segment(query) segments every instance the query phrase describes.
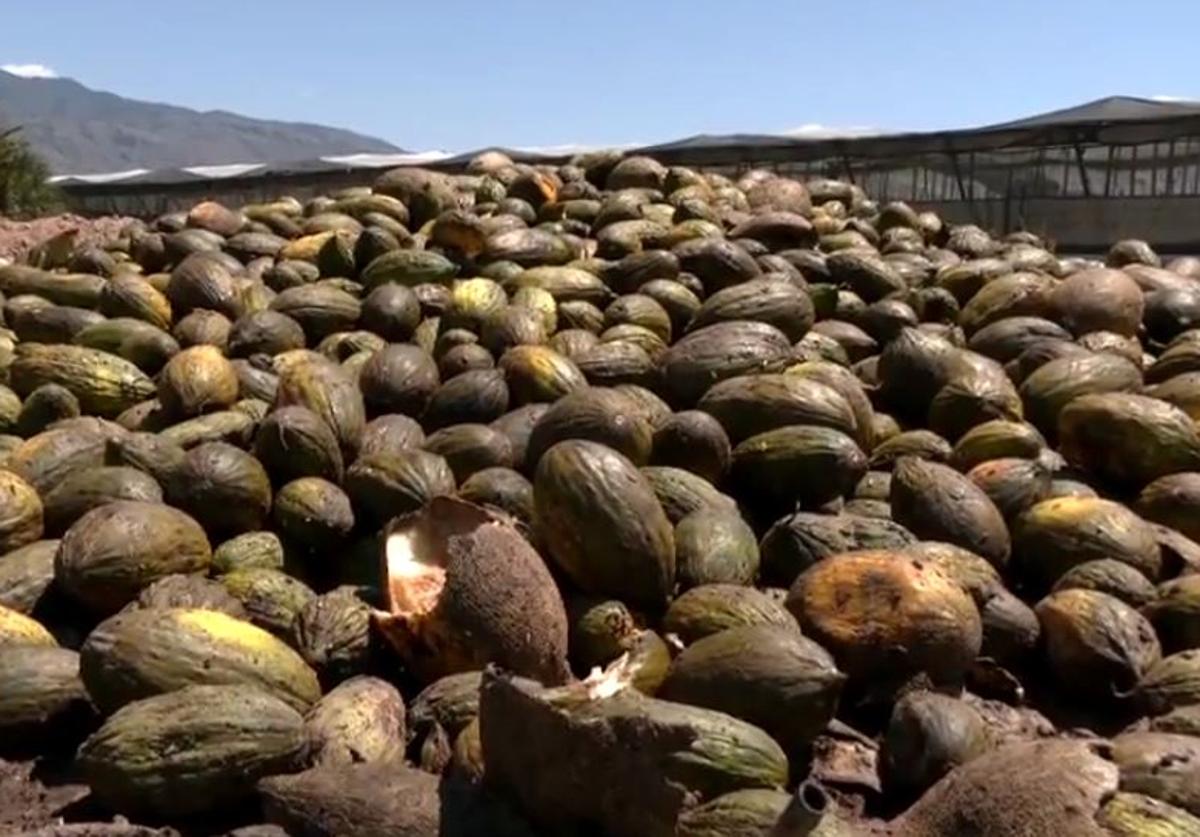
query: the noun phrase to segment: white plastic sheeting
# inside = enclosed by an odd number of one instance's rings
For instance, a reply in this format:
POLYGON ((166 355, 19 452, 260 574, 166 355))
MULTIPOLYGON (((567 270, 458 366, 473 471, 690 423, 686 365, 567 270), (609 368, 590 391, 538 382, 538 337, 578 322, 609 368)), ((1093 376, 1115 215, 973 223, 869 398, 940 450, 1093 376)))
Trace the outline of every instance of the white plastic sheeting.
POLYGON ((118 172, 84 175, 60 175, 49 178, 49 183, 59 183, 67 181, 76 181, 95 184, 118 182, 147 174, 151 171, 142 167, 118 172))

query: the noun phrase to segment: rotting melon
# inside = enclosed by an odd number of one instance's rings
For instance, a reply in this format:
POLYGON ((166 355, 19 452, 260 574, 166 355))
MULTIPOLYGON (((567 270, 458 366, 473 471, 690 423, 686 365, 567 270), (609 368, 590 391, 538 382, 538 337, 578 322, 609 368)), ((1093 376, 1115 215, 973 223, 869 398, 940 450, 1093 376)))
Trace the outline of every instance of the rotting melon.
POLYGON ((729 584, 710 584, 692 588, 675 599, 664 616, 663 630, 687 644, 733 627, 760 625, 771 625, 798 632, 798 626, 795 619, 778 600, 767 593, 751 587, 729 584))
POLYGON ((846 399, 834 387, 798 374, 782 373, 737 376, 720 382, 709 389, 699 401, 698 409, 711 415, 719 421, 734 446, 752 436, 789 425, 812 425, 832 428, 853 437, 858 435, 857 416, 846 399))
POLYGON ((676 657, 658 694, 664 699, 722 711, 763 728, 790 753, 800 753, 822 732, 837 708, 838 696, 845 679, 826 650, 790 627, 775 625, 750 625, 728 629, 697 640, 676 657))
POLYGON ((116 712, 81 747, 78 761, 95 798, 114 811, 176 817, 196 814, 243 801, 252 795, 257 778, 288 772, 297 766, 306 743, 304 721, 296 709, 277 697, 247 685, 200 685, 134 702, 116 712))
POLYGON ((52 647, 58 644, 47 629, 39 622, 31 617, 6 607, 0 606, 0 647, 31 645, 37 646, 52 647))
POLYGON ((0 731, 7 745, 20 744, 30 740, 62 740, 77 729, 78 724, 71 721, 88 721, 93 712, 79 677, 79 655, 72 650, 55 647, 23 646, 0 646, 0 731))
MULTIPOLYGON (((297 774, 269 776, 259 784, 265 818, 289 834, 331 837, 344 834, 393 835, 400 837, 436 837, 440 832, 441 810, 447 801, 439 798, 438 777, 396 761, 320 766, 297 774)), ((491 830, 490 821, 486 833, 503 833, 491 830)))
POLYGON ((592 679, 556 689, 544 689, 491 672, 485 672, 480 701, 480 732, 488 781, 512 794, 525 811, 552 834, 579 825, 601 828, 602 833, 667 837, 673 834, 677 817, 689 799, 699 802, 745 788, 780 788, 787 778, 788 762, 783 750, 763 730, 718 711, 645 697, 631 687, 616 667, 592 679))
POLYGON ((176 573, 204 572, 211 561, 210 544, 199 524, 185 513, 164 504, 135 501, 117 501, 92 510, 76 521, 62 538, 56 558, 56 580, 63 590, 94 613, 105 615, 113 613, 135 598, 140 590, 159 578, 176 573))
POLYGON ((954 683, 962 677, 977 655, 982 643, 982 622, 975 603, 961 585, 932 564, 896 551, 875 550, 845 553, 818 562, 799 576, 788 594, 787 607, 797 618, 803 632, 829 650, 850 678, 907 677, 924 671, 935 682, 954 683))
POLYGON ((332 690, 315 705, 306 718, 312 758, 317 763, 343 765, 403 758, 406 737, 405 708, 400 692, 393 685, 374 677, 360 676, 349 679, 332 690))
POLYGON ((389 527, 383 543, 384 611, 376 614, 376 625, 414 671, 426 682, 447 674, 477 669, 492 661, 514 672, 552 684, 566 680, 567 619, 561 596, 542 559, 507 519, 473 504, 447 497, 437 497, 425 510, 398 518, 389 527))
POLYGON ((28 615, 32 614, 45 597, 51 592, 54 578, 54 560, 59 542, 55 540, 40 540, 0 556, 0 606, 28 615))
POLYGON ((1082 396, 1067 404, 1058 416, 1058 435, 1061 453, 1069 464, 1094 477, 1099 483, 1137 489, 1158 478, 1175 473, 1200 470, 1200 437, 1192 420, 1184 411, 1159 399, 1127 393, 1102 393, 1082 396))
POLYGON ((1152 581, 1157 581, 1162 571, 1163 558, 1152 527, 1124 506, 1112 501, 1093 497, 1073 497, 1068 496, 1044 500, 1030 507, 1015 520, 1013 528, 1013 574, 1035 591, 1045 591, 1068 570, 1089 560, 1112 559, 1126 563, 1145 574, 1152 581))
POLYGON ((1003 517, 987 495, 968 478, 948 466, 906 456, 897 462, 891 483, 890 500, 893 519, 920 538, 953 543, 984 557, 998 568, 1007 564, 1011 547, 1009 533, 1003 517))
POLYGON ((675 578, 675 547, 671 525, 648 481, 626 457, 598 443, 580 440, 567 440, 554 445, 540 458, 534 481, 535 522, 549 555, 583 592, 614 596, 631 603, 659 609, 666 605, 675 578))
POLYGON ((1098 807, 1118 789, 1118 769, 1106 756, 1106 743, 1069 739, 1012 743, 977 758, 942 778, 899 818, 889 824, 896 837, 944 837, 961 834, 963 823, 971 823, 977 834, 994 837, 1103 837, 1107 833, 1093 819, 1098 807))
POLYGON ((81 676, 90 696, 101 710, 110 712, 130 702, 197 684, 252 685, 278 697, 298 710, 305 710, 321 696, 316 674, 294 650, 268 632, 245 621, 217 611, 185 608, 149 609, 124 612, 104 621, 91 632, 81 650, 81 676))
POLYGON ((755 509, 769 518, 794 510, 797 505, 816 506, 850 493, 867 469, 867 458, 851 437, 835 429, 808 425, 793 425, 778 428, 752 436, 734 447, 731 482, 742 498, 755 502, 755 509))
POLYGON ((1099 702, 1116 695, 1130 693, 1161 657, 1161 648, 1150 623, 1132 607, 1111 595, 1093 590, 1075 588, 1056 591, 1038 603, 1036 610, 1041 626, 1046 657, 1055 678, 1065 690, 1099 702))

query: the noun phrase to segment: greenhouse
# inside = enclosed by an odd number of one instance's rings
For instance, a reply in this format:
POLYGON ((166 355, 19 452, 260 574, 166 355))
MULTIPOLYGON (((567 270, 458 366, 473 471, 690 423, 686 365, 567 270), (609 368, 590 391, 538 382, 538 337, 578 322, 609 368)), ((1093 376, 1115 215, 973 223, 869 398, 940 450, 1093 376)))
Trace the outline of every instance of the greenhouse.
MULTIPOLYGON (((837 178, 854 182, 881 201, 900 200, 938 211, 954 222, 975 223, 998 232, 1026 229, 1054 235, 1060 247, 1089 251, 1125 237, 1145 237, 1162 250, 1194 250, 1200 240, 1200 103, 1112 97, 1003 124, 960 130, 815 139, 767 135, 701 135, 629 151, 653 156, 666 164, 706 168, 735 173, 762 166, 790 176, 837 178)), ((285 192, 304 197, 337 188, 370 183, 381 169, 410 164, 452 171, 461 170, 479 150, 453 155, 437 151, 398 155, 358 155, 282 163, 252 163, 57 178, 76 210, 89 214, 111 213, 149 215, 186 206, 206 196, 229 202, 248 201, 285 192)), ((563 162, 570 154, 502 149, 519 162, 563 162)))

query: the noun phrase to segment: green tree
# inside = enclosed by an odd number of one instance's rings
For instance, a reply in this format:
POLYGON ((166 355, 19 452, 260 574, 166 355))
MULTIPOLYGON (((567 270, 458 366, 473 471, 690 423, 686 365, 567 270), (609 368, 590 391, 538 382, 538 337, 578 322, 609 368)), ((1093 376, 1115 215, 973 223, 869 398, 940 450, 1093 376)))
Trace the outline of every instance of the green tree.
POLYGON ((55 210, 61 205, 61 194, 49 181, 50 169, 19 134, 20 128, 16 127, 0 132, 0 215, 11 217, 26 217, 44 214, 55 210))

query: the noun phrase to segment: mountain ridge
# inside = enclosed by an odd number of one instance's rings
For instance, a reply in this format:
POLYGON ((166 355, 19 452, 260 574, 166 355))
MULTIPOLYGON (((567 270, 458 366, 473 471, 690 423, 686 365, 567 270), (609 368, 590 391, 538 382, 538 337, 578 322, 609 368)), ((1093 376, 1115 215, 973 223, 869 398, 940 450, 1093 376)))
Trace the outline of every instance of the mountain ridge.
POLYGON ((286 162, 324 156, 364 153, 397 153, 403 150, 387 141, 347 130, 310 123, 253 118, 222 109, 202 111, 171 104, 131 99, 111 92, 94 90, 71 78, 26 78, 0 70, 0 126, 21 126, 21 136, 43 157, 55 174, 90 174, 136 169, 265 162, 286 162))

